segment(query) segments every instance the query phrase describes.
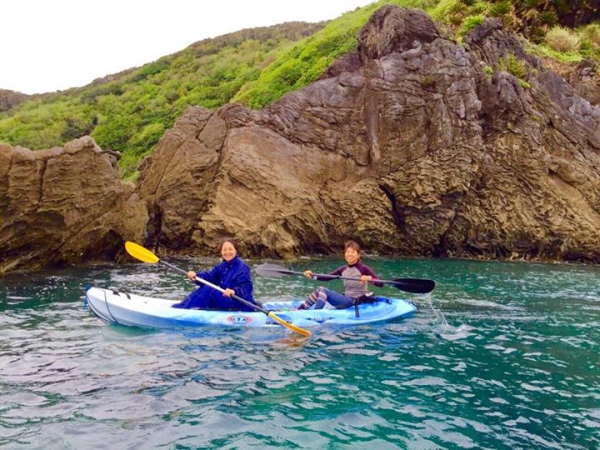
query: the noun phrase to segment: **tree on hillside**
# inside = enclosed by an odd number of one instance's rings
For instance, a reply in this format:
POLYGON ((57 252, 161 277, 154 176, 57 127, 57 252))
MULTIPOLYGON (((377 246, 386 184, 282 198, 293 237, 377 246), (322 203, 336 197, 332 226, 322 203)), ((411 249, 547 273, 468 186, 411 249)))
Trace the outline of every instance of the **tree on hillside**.
POLYGON ((594 21, 600 20, 600 1, 596 0, 520 0, 512 1, 503 0, 494 2, 492 10, 498 10, 503 12, 509 9, 511 2, 514 6, 514 15, 518 20, 519 26, 516 27, 518 31, 525 35, 535 39, 541 37, 552 26, 559 25, 569 28, 576 28, 590 23, 594 21))

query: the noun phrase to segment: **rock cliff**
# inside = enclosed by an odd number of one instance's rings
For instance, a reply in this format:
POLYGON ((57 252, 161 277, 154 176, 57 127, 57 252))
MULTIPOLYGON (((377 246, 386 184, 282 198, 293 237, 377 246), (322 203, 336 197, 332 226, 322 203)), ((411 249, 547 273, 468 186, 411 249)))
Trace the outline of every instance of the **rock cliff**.
POLYGON ((92 260, 102 260, 113 259, 122 246, 124 236, 142 236, 147 218, 145 206, 135 195, 133 186, 121 183, 115 156, 101 150, 90 137, 85 137, 71 142, 64 147, 32 152, 27 149, 0 144, 0 275, 6 272, 18 270, 22 271, 92 260))
POLYGON ((144 163, 137 193, 147 201, 151 220, 146 245, 159 246, 162 252, 202 254, 221 235, 236 235, 245 251, 254 255, 285 257, 298 254, 336 251, 347 238, 358 238, 367 249, 385 254, 600 261, 600 110, 578 96, 571 86, 524 51, 519 39, 503 32, 499 21, 490 20, 471 32, 462 46, 448 36, 424 12, 387 5, 376 12, 362 30, 357 51, 337 62, 322 79, 258 112, 233 104, 214 112, 191 107, 160 143, 157 152, 144 163), (511 63, 522 69, 522 80, 505 70, 511 63))
POLYGON ((59 149, 35 152, 0 145, 0 271, 114 257, 125 240, 134 240, 164 254, 210 255, 219 236, 236 236, 245 255, 279 257, 339 251, 348 237, 358 239, 369 252, 407 256, 506 258, 600 262, 600 110, 581 97, 566 81, 523 50, 521 41, 503 31, 499 21, 489 20, 471 32, 460 45, 421 11, 385 5, 373 15, 361 32, 357 51, 336 62, 318 81, 257 112, 233 103, 215 111, 191 106, 161 140, 155 153, 143 162, 136 188, 120 183, 112 155, 102 152, 90 138, 83 138, 59 149))

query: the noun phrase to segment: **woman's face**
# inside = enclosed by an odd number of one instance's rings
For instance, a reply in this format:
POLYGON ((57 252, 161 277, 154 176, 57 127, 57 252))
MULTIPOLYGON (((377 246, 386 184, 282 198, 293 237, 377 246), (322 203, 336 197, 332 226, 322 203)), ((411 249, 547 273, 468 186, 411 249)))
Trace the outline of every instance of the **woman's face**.
POLYGON ((221 250, 221 255, 224 260, 228 262, 234 258, 236 256, 237 252, 234 246, 230 242, 226 242, 222 245, 221 250))
POLYGON ((350 265, 356 264, 360 257, 360 253, 355 249, 350 247, 346 249, 345 254, 345 258, 346 262, 350 265))

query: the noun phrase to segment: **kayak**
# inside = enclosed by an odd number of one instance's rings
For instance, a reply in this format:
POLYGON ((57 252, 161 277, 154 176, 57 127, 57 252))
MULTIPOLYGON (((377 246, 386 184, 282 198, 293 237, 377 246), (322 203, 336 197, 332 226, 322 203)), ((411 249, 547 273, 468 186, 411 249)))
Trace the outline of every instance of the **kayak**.
MULTIPOLYGON (((256 327, 282 327, 267 314, 258 311, 252 312, 186 309, 172 308, 179 301, 148 297, 92 287, 86 290, 86 303, 94 314, 107 323, 147 328, 163 328, 196 327, 208 325, 256 327)), ((376 301, 343 309, 295 310, 303 301, 268 301, 261 304, 264 310, 273 312, 280 319, 299 327, 334 324, 339 325, 354 325, 406 318, 414 314, 418 307, 414 303, 401 299, 376 297, 376 301)))

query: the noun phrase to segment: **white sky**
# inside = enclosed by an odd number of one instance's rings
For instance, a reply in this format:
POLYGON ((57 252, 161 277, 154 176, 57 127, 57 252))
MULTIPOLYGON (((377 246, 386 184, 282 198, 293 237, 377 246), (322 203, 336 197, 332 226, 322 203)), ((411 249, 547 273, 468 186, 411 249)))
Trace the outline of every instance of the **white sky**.
POLYGON ((28 94, 51 92, 85 85, 100 77, 145 64, 181 50, 195 42, 248 28, 273 25, 291 21, 315 22, 337 18, 344 13, 374 2, 373 0, 120 0, 0 0, 0 89, 8 89, 28 94))

